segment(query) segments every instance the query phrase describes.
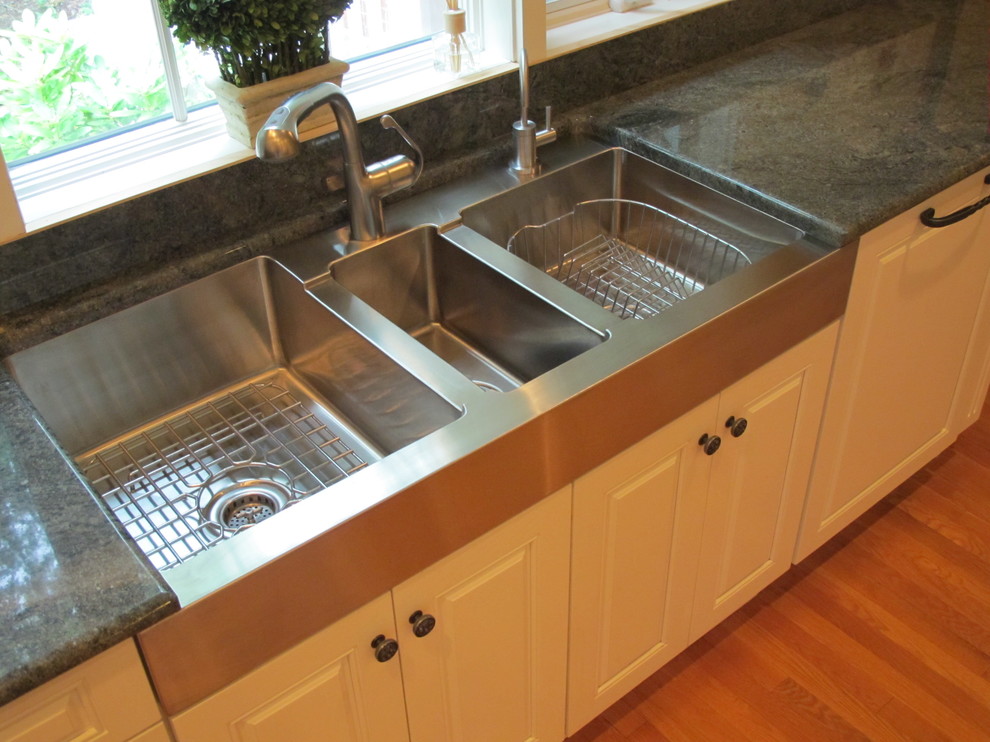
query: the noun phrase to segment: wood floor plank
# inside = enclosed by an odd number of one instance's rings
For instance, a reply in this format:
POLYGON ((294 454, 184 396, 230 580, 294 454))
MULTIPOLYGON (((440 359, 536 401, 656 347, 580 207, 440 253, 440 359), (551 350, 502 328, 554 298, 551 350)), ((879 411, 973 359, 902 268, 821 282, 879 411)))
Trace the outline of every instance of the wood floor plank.
POLYGON ((622 698, 600 715, 625 738, 629 737, 638 727, 649 723, 646 717, 640 708, 628 698, 622 698))
MULTIPOLYGON (((666 676, 665 682, 671 685, 682 684, 686 692, 708 707, 713 718, 720 720, 726 727, 735 730, 739 740, 760 740, 764 742, 790 742, 790 738, 774 726, 768 726, 764 716, 730 687, 711 675, 697 659, 702 654, 700 645, 696 645, 684 653, 696 652, 690 662, 679 667, 674 666, 675 660, 654 676, 666 676)), ((663 684, 658 684, 652 692, 663 693, 663 684)), ((661 719, 660 728, 665 728, 661 719)), ((640 687, 649 685, 648 681, 640 687)))
POLYGON ((984 655, 960 654, 960 649, 965 652, 966 646, 952 641, 946 642, 947 635, 927 622, 920 625, 909 617, 904 621, 870 596, 850 590, 848 586, 836 582, 828 571, 821 569, 813 583, 808 585, 808 590, 819 590, 818 600, 830 600, 865 620, 881 635, 911 652, 928 666, 934 668, 951 682, 972 690, 977 698, 990 698, 990 687, 980 675, 986 659, 984 655))
POLYGON ((569 738, 569 742, 624 742, 628 739, 621 734, 613 727, 604 718, 600 716, 590 722, 575 735, 569 738))
POLYGON ((602 714, 568 742, 935 742, 990 742, 990 408, 986 406, 982 417, 959 440, 866 514, 602 714))
POLYGON ((911 495, 898 503, 898 507, 920 523, 982 561, 990 568, 990 520, 986 520, 961 508, 953 501, 945 498, 934 489, 925 484, 919 484, 911 495))
POLYGON ((651 724, 647 724, 639 727, 630 734, 627 738, 628 742, 672 742, 661 731, 651 724))
POLYGON ((908 516, 900 508, 894 508, 869 528, 857 541, 866 547, 875 549, 882 558, 893 560, 902 569, 909 572, 924 584, 944 595, 975 621, 985 621, 990 614, 990 570, 987 565, 908 516))
POLYGON ((786 667, 791 677, 833 709, 840 716, 870 739, 880 737, 895 740, 910 739, 899 734, 895 728, 877 714, 894 699, 891 694, 871 677, 861 672, 856 663, 835 653, 830 647, 791 622, 787 616, 771 605, 761 612, 759 619, 740 627, 737 632, 744 635, 750 632, 777 661, 786 667), (801 647, 801 652, 794 651, 794 647, 801 647))
POLYGON ((870 552, 859 550, 855 543, 851 543, 821 568, 825 576, 832 576, 848 589, 882 604, 888 612, 898 615, 929 637, 934 637, 968 667, 975 668, 984 666, 990 656, 990 634, 985 626, 974 623, 960 614, 940 596, 923 589, 886 564, 876 561, 870 552))
POLYGON ((688 692, 681 683, 671 683, 649 694, 639 705, 650 724, 662 732, 672 742, 693 742, 698 739, 704 739, 713 742, 736 742, 733 738, 729 727, 703 696, 688 692))
POLYGON ((990 500, 987 496, 986 482, 990 479, 990 466, 985 466, 977 462, 970 457, 951 448, 937 460, 938 466, 931 464, 913 476, 918 480, 923 482, 971 513, 985 520, 990 520, 990 500))
POLYGON ((990 468, 990 405, 985 405, 980 418, 969 428, 965 431, 965 435, 961 436, 952 447, 955 451, 965 455, 989 468, 990 468))
MULTIPOLYGON (((827 634, 828 627, 821 624, 814 631, 838 651, 843 653, 890 691, 892 695, 940 728, 952 731, 955 739, 986 739, 984 729, 990 729, 990 707, 977 701, 961 688, 945 668, 928 664, 923 656, 917 656, 918 646, 911 633, 897 634, 891 626, 878 631, 872 616, 866 618, 859 607, 851 607, 841 594, 824 590, 825 580, 818 579, 802 584, 802 592, 793 591, 781 597, 781 603, 787 605, 792 616, 806 620, 822 618, 838 630, 827 634), (803 607, 789 604, 793 600, 802 601, 803 607)), ((980 681, 973 673, 965 677, 975 684, 980 681)))
MULTIPOLYGON (((958 740, 948 732, 941 729, 922 715, 915 709, 895 699, 878 713, 905 738, 918 742, 958 742, 958 740)), ((877 737, 876 740, 886 742, 883 737, 877 737)))
POLYGON ((832 647, 834 652, 857 664, 861 672, 872 677, 896 698, 912 708, 938 728, 948 730, 955 740, 976 740, 979 729, 950 707, 946 707, 927 684, 921 685, 912 671, 914 667, 903 668, 891 660, 899 660, 897 656, 890 657, 880 634, 871 630, 868 624, 838 606, 807 601, 807 596, 798 597, 792 591, 780 596, 777 603, 794 621, 832 647))
POLYGON ((806 742, 836 740, 864 740, 864 737, 790 677, 759 647, 748 642, 735 631, 719 637, 716 630, 701 638, 700 642, 717 642, 718 652, 706 655, 703 661, 713 675, 728 684, 763 716, 767 725, 777 727, 791 739, 800 738, 806 742))
POLYGON ((973 618, 970 611, 939 590, 938 586, 927 584, 904 565, 887 562, 886 558, 900 559, 895 553, 886 557, 857 539, 850 543, 837 558, 835 566, 842 565, 847 579, 867 592, 871 589, 881 590, 890 585, 896 585, 899 595, 890 597, 898 609, 911 610, 912 605, 928 612, 939 625, 973 646, 983 654, 990 654, 990 627, 979 617, 973 618))

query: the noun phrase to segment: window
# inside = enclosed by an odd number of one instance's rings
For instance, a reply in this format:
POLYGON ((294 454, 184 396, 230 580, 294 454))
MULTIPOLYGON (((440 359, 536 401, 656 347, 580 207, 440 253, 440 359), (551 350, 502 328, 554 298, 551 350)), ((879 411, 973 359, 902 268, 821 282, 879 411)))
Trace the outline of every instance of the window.
MULTIPOLYGON (((154 175, 149 187, 158 187, 173 178, 159 168, 168 168, 177 178, 246 158, 250 152, 225 137, 223 121, 204 82, 217 74, 213 56, 176 44, 159 17, 156 0, 0 0, 0 34, 0 139, 25 221, 33 229, 142 191, 139 186, 115 192, 124 183, 154 175), (57 75, 50 85, 37 85, 42 68, 57 75), (10 55, 7 45, 21 44, 18 54, 10 55)), ((391 101, 397 106, 440 91, 449 83, 433 78, 431 36, 442 28, 446 0, 354 0, 342 18, 331 26, 331 54, 353 62, 344 84, 359 114, 391 101)), ((483 64, 496 67, 510 59, 513 17, 509 0, 459 0, 460 7, 468 10, 469 32, 493 41, 482 55, 483 64)))
POLYGON ((187 109, 209 102, 212 96, 203 83, 211 74, 212 59, 192 48, 175 48, 167 36, 158 37, 155 0, 0 0, 0 141, 8 163, 41 156, 166 117, 184 121, 187 109), (173 90, 165 71, 172 66, 173 90))
MULTIPOLYGON (((214 102, 205 82, 218 73, 211 54, 176 44, 162 22, 156 0, 0 0, 0 143, 8 163, 17 164, 139 126, 165 120, 186 122, 188 111, 214 102)), ((425 41, 442 29, 444 0, 408 0, 398 3, 385 0, 354 0, 342 18, 331 26, 331 53, 344 60, 360 60, 425 41)), ((480 0, 469 0, 469 4, 480 8, 480 0)))
MULTIPOLYGON (((33 231, 250 157, 251 151, 225 136, 224 123, 203 82, 216 74, 215 60, 192 49, 178 49, 157 15, 157 0, 0 0, 0 97, 0 148, 6 156, 13 187, 0 177, 0 220, 19 207, 27 231, 33 231), (56 50, 84 66, 79 85, 67 87, 77 98, 91 91, 98 115, 55 131, 57 143, 50 147, 15 145, 14 124, 24 129, 54 127, 50 120, 33 113, 23 97, 42 93, 26 89, 52 61, 29 46, 17 52, 35 60, 33 68, 12 64, 23 57, 10 53, 16 23, 24 21, 24 11, 31 11, 30 26, 38 26, 38 20, 71 29, 56 50), (118 67, 151 68, 150 76, 128 84, 125 78, 138 72, 118 67), (134 39, 132 56, 120 52, 128 39, 134 39), (135 63, 139 52, 149 54, 147 63, 135 63), (106 92, 115 89, 122 103, 106 92), (3 73, 15 76, 4 83, 3 73)), ((640 8, 641 0, 456 0, 467 12, 469 30, 480 45, 480 71, 455 79, 434 73, 430 36, 442 28, 443 11, 452 0, 354 0, 342 19, 331 27, 331 52, 352 62, 343 84, 359 117, 368 118, 511 70, 516 47, 525 46, 533 64, 726 0, 655 0, 640 8), (590 11, 599 15, 556 23, 567 14, 590 11), (635 7, 635 13, 607 12, 635 7)), ((64 97, 52 96, 53 103, 66 102, 64 97)), ((11 239, 6 229, 0 240, 11 239)))

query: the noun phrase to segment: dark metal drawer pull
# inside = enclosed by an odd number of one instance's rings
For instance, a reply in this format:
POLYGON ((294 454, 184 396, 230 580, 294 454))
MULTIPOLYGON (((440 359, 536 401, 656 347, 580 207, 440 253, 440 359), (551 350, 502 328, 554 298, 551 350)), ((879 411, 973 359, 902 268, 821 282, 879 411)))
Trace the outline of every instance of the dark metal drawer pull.
MULTIPOLYGON (((935 217, 935 208, 930 208, 923 211, 920 215, 920 220, 925 226, 935 228, 945 227, 955 223, 961 221, 986 206, 990 204, 990 195, 947 216, 941 217, 935 217)), ((990 185, 990 173, 984 179, 985 184, 990 185)))

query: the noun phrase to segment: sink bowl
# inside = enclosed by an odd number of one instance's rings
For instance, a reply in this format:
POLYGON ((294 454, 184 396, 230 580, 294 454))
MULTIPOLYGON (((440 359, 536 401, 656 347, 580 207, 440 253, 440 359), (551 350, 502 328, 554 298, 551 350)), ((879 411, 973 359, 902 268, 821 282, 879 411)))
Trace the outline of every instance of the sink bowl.
POLYGON ((663 167, 622 149, 610 149, 462 210, 463 225, 504 248, 622 318, 648 318, 804 236, 802 232, 774 218, 663 167))
POLYGON ((329 269, 334 280, 486 390, 510 391, 600 344, 606 337, 443 237, 434 227, 421 227, 334 262, 329 269))
POLYGON ((222 540, 457 419, 461 412, 382 353, 306 292, 302 283, 272 259, 258 257, 10 357, 7 362, 14 376, 90 484, 157 568, 166 570, 222 540))

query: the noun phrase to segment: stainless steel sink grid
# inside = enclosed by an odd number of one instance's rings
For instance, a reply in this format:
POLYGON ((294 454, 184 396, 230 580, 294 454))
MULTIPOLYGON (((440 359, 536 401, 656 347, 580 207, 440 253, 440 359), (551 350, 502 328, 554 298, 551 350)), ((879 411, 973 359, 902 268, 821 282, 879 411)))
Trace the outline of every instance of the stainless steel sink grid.
POLYGON ((578 204, 572 212, 539 226, 527 226, 515 233, 507 245, 509 251, 622 318, 649 318, 750 263, 749 258, 733 245, 676 216, 644 203, 619 199, 597 199, 578 204))
POLYGON ((83 474, 157 569, 164 570, 189 558, 218 541, 260 521, 299 500, 366 466, 373 457, 356 440, 345 440, 327 411, 282 373, 276 373, 228 391, 76 459, 83 474))

